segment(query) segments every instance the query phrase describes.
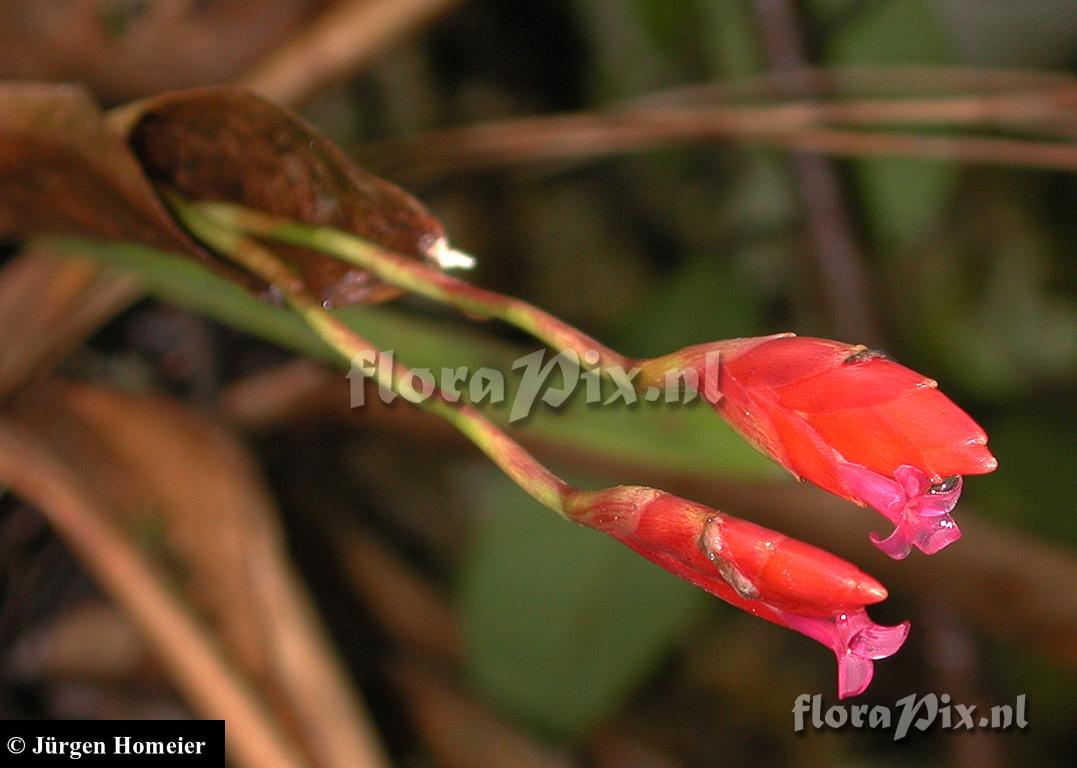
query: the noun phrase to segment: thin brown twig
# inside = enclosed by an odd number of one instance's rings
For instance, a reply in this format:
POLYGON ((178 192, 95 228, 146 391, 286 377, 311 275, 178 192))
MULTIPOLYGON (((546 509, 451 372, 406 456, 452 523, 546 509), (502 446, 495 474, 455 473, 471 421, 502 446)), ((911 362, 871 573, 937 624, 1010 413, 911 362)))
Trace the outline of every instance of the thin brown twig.
POLYGON ((970 126, 994 128, 1031 126, 1041 121, 1063 117, 1077 121, 1077 83, 1051 89, 1015 94, 984 96, 971 95, 930 98, 876 99, 842 102, 815 102, 799 100, 757 105, 723 105, 712 102, 691 104, 684 102, 662 104, 667 114, 683 119, 735 121, 744 126, 762 123, 776 130, 806 127, 815 124, 838 123, 863 127, 883 125, 909 125, 970 126))
POLYGON ((423 27, 458 4, 461 0, 345 0, 322 14, 293 39, 281 46, 238 78, 237 83, 276 100, 295 105, 304 101, 328 85, 350 74, 404 36, 423 27))
POLYGON ((1003 92, 1020 92, 1042 90, 1073 85, 1073 75, 1061 72, 974 67, 923 66, 814 67, 807 66, 797 69, 769 72, 755 76, 722 82, 679 86, 634 100, 633 104, 652 104, 673 102, 754 99, 794 95, 798 98, 841 97, 877 98, 884 95, 922 98, 933 95, 973 93, 982 96, 1003 92))
POLYGON ((845 156, 895 156, 944 160, 956 160, 989 164, 1056 170, 1077 171, 1077 144, 969 136, 928 135, 909 133, 884 133, 832 130, 820 129, 767 137, 751 137, 747 141, 845 156))
POLYGON ((220 656, 212 640, 169 591, 164 578, 108 521, 107 511, 67 466, 26 430, 4 419, 0 419, 0 477, 13 493, 37 507, 76 552, 101 585, 131 617, 154 646, 176 684, 197 712, 208 718, 228 720, 228 749, 237 763, 254 768, 300 768, 305 765, 296 748, 278 728, 249 689, 220 656))
POLYGON ((430 133, 368 145, 358 152, 367 164, 410 179, 421 179, 461 170, 540 161, 588 159, 689 141, 729 140, 852 156, 896 155, 1070 170, 1077 170, 1077 145, 1067 141, 1048 141, 963 134, 951 135, 859 130, 826 125, 840 122, 863 127, 884 124, 935 124, 941 126, 994 126, 1052 119, 1072 128, 1077 121, 1073 108, 1077 85, 1072 84, 1038 94, 832 103, 798 102, 765 106, 632 107, 608 112, 585 112, 509 119, 430 133))

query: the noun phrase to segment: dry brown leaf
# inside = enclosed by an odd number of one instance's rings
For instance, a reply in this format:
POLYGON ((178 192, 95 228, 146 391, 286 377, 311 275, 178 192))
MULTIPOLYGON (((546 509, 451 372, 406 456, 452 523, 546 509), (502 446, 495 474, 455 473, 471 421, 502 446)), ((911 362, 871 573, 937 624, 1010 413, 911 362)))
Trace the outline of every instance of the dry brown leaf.
POLYGON ((322 396, 328 388, 340 386, 340 376, 324 365, 305 358, 299 358, 272 368, 260 370, 229 384, 218 393, 216 406, 220 414, 231 424, 241 428, 246 432, 264 429, 297 418, 314 418, 318 412, 322 396))
MULTIPOLYGON (((358 168, 337 148, 291 112, 243 90, 223 87, 167 94, 117 110, 105 118, 81 87, 16 84, 0 86, 0 227, 0 236, 21 237, 38 233, 58 233, 140 243, 197 257, 228 277, 262 294, 269 288, 263 281, 208 253, 189 239, 162 205, 153 184, 166 184, 193 199, 231 201, 305 223, 338 227, 420 260, 433 255, 445 244, 441 225, 418 201, 399 188, 358 168)), ((310 289, 332 305, 380 301, 400 294, 363 270, 319 253, 287 247, 289 258, 310 289)))
POLYGON ((158 561, 167 565, 179 588, 218 630, 231 654, 254 680, 283 723, 289 724, 317 766, 361 766, 379 751, 362 715, 362 706, 327 643, 315 613, 288 560, 275 510, 255 466, 239 442, 215 422, 163 397, 127 395, 86 386, 56 382, 20 399, 18 412, 23 423, 43 435, 99 496, 109 500, 124 526, 158 561))
POLYGON ((5 0, 0 28, 0 77, 11 79, 76 80, 85 83, 104 99, 113 103, 166 90, 225 82, 277 44, 300 22, 330 3, 325 0, 173 0, 166 2, 128 0, 5 0))
MULTIPOLYGON (((111 126, 85 90, 77 86, 30 84, 0 84, 0 236, 17 238, 43 232, 142 242, 158 248, 208 257, 185 235, 162 204, 122 137, 111 126)), ((130 280, 102 277, 99 266, 27 255, 5 266, 0 285, 0 398, 9 394, 35 372, 45 369, 136 295, 130 280)))
MULTIPOLYGON (((193 200, 225 200, 304 223, 335 227, 358 235, 400 253, 426 259, 444 235, 441 225, 417 200, 399 188, 358 168, 334 145, 291 112, 242 89, 222 87, 167 94, 127 107, 115 115, 128 126, 131 146, 152 181, 175 188, 193 200)), ((325 255, 290 247, 288 255, 308 286, 336 305, 380 300, 400 294, 363 271, 325 255)))
POLYGON ((23 236, 40 232, 71 234, 105 239, 136 241, 167 250, 194 252, 194 247, 162 205, 148 180, 123 140, 106 122, 103 115, 84 88, 69 85, 3 84, 0 93, 0 236, 23 236))

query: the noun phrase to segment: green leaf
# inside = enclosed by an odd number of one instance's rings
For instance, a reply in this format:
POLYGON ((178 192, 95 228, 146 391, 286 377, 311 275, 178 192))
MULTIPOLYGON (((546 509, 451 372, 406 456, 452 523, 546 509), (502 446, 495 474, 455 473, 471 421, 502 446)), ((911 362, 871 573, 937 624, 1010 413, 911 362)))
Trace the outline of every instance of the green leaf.
MULTIPOLYGON (((539 408, 531 419, 512 427, 538 440, 639 465, 656 472, 671 471, 752 478, 783 475, 782 471, 751 448, 701 403, 677 406, 647 403, 602 407, 587 404, 583 397, 573 397, 562 409, 539 408)), ((48 238, 47 248, 93 257, 138 277, 151 293, 269 341, 343 368, 347 365, 292 312, 268 304, 190 260, 131 243, 110 243, 64 238, 48 238)), ((508 384, 513 385, 512 362, 540 347, 514 347, 452 324, 409 315, 384 306, 356 306, 335 310, 335 314, 381 348, 395 350, 398 359, 412 366, 431 368, 466 366, 472 370, 486 366, 505 373, 508 384)), ((485 408, 493 420, 506 423, 512 399, 510 391, 505 405, 485 408)))
POLYGON ((862 0, 807 0, 804 4, 808 12, 812 17, 826 25, 833 24, 835 20, 843 17, 857 10, 857 6, 863 6, 862 0))
POLYGON ((97 259, 108 268, 134 276, 148 292, 167 301, 206 315, 220 322, 325 362, 339 363, 339 357, 293 313, 258 300, 247 291, 188 258, 158 251, 136 243, 110 242, 59 237, 46 237, 39 241, 45 250, 97 259))
POLYGON ((459 603, 467 647, 466 669, 476 689, 495 704, 556 738, 573 739, 614 711, 655 668, 681 637, 707 601, 706 595, 646 561, 612 539, 555 518, 492 472, 485 493, 478 502, 483 518, 472 547, 465 560, 459 588, 459 603))

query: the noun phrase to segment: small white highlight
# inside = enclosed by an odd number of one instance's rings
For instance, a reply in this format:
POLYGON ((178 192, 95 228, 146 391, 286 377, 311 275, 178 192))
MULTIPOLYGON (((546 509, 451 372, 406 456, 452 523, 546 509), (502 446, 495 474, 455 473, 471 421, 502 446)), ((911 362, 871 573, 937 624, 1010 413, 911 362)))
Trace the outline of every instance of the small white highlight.
POLYGON ((427 255, 432 259, 443 269, 447 270, 452 269, 469 270, 474 268, 477 262, 473 256, 450 246, 446 238, 442 237, 435 240, 427 251, 427 255))

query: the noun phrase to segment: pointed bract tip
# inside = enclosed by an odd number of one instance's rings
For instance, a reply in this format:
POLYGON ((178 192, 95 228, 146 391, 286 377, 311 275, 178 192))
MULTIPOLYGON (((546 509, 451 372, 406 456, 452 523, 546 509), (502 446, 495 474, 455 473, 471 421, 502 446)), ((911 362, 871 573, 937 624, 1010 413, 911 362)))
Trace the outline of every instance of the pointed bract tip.
POLYGON ((427 250, 427 256, 436 262, 440 268, 445 270, 454 269, 469 270, 475 267, 477 260, 472 256, 450 246, 446 238, 438 237, 427 250))
POLYGON ((868 605, 883 601, 888 597, 888 591, 884 586, 873 578, 865 575, 861 579, 857 585, 858 593, 862 596, 864 604, 868 605))

